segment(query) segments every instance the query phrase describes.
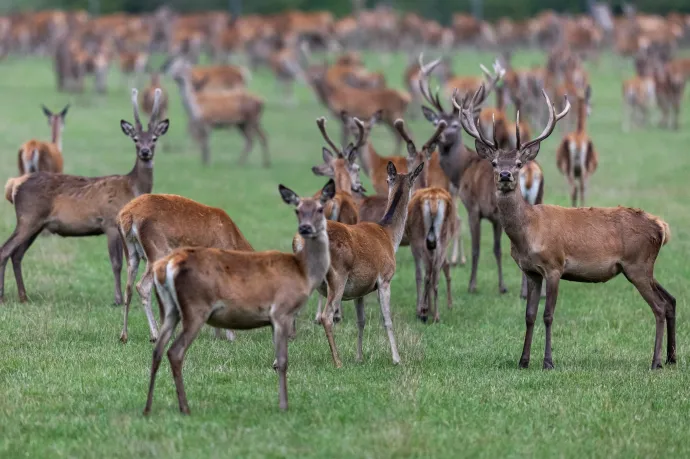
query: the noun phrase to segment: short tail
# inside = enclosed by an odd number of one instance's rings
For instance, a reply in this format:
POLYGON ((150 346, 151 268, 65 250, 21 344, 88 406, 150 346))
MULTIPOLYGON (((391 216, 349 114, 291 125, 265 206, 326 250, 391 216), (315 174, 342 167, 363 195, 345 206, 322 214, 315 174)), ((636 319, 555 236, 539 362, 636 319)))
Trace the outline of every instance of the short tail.
POLYGON ((656 223, 660 230, 661 234, 661 245, 663 246, 667 244, 671 239, 671 232, 670 227, 667 222, 658 217, 651 216, 652 220, 656 223))
POLYGON ((181 270, 181 264, 186 260, 186 255, 180 254, 176 254, 162 259, 155 263, 154 268, 154 281, 156 289, 163 304, 163 309, 165 316, 174 311, 181 315, 181 310, 176 290, 175 281, 181 270))
POLYGON ((8 179, 5 185, 5 197, 10 203, 14 204, 15 198, 19 188, 21 184, 23 184, 30 175, 23 175, 23 176, 11 178, 8 179))

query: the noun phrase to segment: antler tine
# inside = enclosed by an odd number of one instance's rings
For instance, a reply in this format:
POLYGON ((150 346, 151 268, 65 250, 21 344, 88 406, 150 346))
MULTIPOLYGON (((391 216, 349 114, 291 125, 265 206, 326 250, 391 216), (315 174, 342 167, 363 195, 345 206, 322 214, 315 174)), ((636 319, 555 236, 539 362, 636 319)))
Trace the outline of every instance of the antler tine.
POLYGON ((542 92, 549 110, 549 118, 546 126, 542 133, 536 138, 530 141, 521 148, 525 149, 544 140, 552 133, 556 126, 556 122, 563 118, 567 114, 571 107, 570 103, 566 95, 565 98, 566 105, 561 113, 556 114, 554 104, 552 104, 546 91, 542 88, 542 92))
POLYGON ((358 139, 355 145, 355 148, 358 149, 365 145, 366 141, 365 136, 365 131, 363 122, 356 117, 355 116, 353 120, 357 127, 359 132, 358 139))
POLYGON ((154 92, 154 101, 151 115, 149 121, 149 130, 156 122, 159 114, 161 97, 162 97, 162 92, 160 88, 156 88, 154 92))
POLYGON ((492 113, 492 131, 493 141, 494 145, 498 145, 498 142, 496 136, 495 116, 495 115, 496 114, 492 113))
POLYGON ((447 126, 447 122, 445 120, 441 120, 437 125, 436 130, 426 143, 422 146, 422 151, 428 151, 436 142, 440 136, 447 126))
POLYGON ((326 120, 324 117, 319 117, 316 122, 319 129, 324 139, 328 144, 334 151, 334 153, 341 155, 342 153, 341 149, 337 147, 333 141, 330 138, 327 133, 325 128, 326 120))
POLYGON ((405 124, 403 120, 401 119, 396 119, 395 123, 394 121, 394 126, 397 131, 404 141, 408 144, 413 144, 414 146, 414 143, 405 129, 405 124))
POLYGON ((139 114, 138 97, 138 92, 136 88, 132 88, 132 94, 131 99, 133 107, 134 116, 135 124, 136 129, 140 130, 142 129, 142 125, 139 114))
POLYGON ((515 125, 516 133, 515 131, 516 139, 516 149, 521 150, 521 146, 520 125, 520 114, 519 109, 516 113, 516 121, 515 125))
POLYGON ((461 114, 460 120, 463 128, 468 134, 491 148, 496 148, 496 144, 485 138, 484 137, 481 131, 478 127, 479 119, 475 122, 473 113, 474 109, 474 101, 478 93, 483 90, 483 84, 477 91, 472 99, 468 108, 464 108, 464 106, 459 105, 456 98, 457 93, 457 89, 454 91, 452 99, 453 104, 461 114))
POLYGON ((419 62, 421 77, 419 80, 419 86, 421 94, 427 101, 430 104, 435 108, 443 113, 443 109, 433 98, 429 89, 429 77, 433 70, 438 66, 442 59, 439 58, 425 65, 423 61, 423 53, 420 53, 419 58, 419 62))

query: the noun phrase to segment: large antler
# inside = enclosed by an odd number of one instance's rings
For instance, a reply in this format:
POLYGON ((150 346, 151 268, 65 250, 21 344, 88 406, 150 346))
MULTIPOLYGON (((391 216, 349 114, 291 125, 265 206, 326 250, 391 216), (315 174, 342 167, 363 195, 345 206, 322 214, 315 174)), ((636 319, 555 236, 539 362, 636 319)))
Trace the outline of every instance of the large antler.
MULTIPOLYGON (((426 143, 422 147, 422 152, 429 154, 431 150, 437 141, 439 137, 447 126, 446 121, 442 120, 437 124, 436 130, 426 143)), ((416 153, 416 148, 414 143, 405 129, 405 122, 401 119, 397 119, 394 124, 397 131, 406 143, 408 146, 408 152, 410 148, 416 153)))
POLYGON ((435 98, 431 93, 429 87, 429 78, 434 69, 440 64, 441 58, 435 60, 425 65, 423 61, 423 53, 420 53, 419 58, 419 63, 421 75, 419 82, 420 91, 425 100, 441 113, 445 112, 440 102, 439 95, 439 90, 436 91, 435 98))
POLYGON ((477 102, 486 99, 481 95, 486 92, 483 83, 478 90, 474 94, 469 103, 467 103, 468 98, 467 94, 460 105, 457 101, 457 89, 454 90, 452 101, 455 108, 460 114, 460 118, 461 124, 464 129, 469 135, 493 149, 497 148, 497 143, 495 140, 495 134, 496 130, 494 125, 494 141, 492 142, 484 137, 482 131, 479 127, 479 117, 475 115, 475 111, 478 111, 477 102))
POLYGON ((358 138, 356 143, 354 146, 355 149, 358 149, 362 147, 366 144, 365 131, 363 122, 356 117, 355 116, 353 120, 356 125, 358 129, 358 138))
POLYGON ((152 110, 148 125, 148 129, 151 130, 155 125, 158 119, 160 109, 160 105, 162 96, 162 92, 160 88, 156 88, 154 92, 154 101, 152 110))
POLYGON ((138 92, 136 88, 132 88, 132 95, 131 99, 133 107, 134 117, 135 123, 135 127, 139 132, 143 129, 139 114, 138 97, 138 92))
POLYGON ((326 119, 323 117, 319 117, 316 122, 319 129, 321 133, 323 138, 334 151, 334 153, 338 155, 342 155, 342 152, 330 138, 327 133, 325 127, 326 119))
POLYGON ((549 110, 549 118, 546 126, 542 133, 536 138, 528 142, 524 145, 521 146, 519 128, 519 110, 517 114, 516 133, 516 143, 518 150, 525 150, 533 145, 542 141, 548 137, 554 130, 557 122, 565 116, 570 111, 571 106, 566 94, 564 97, 565 101, 565 106, 562 112, 556 115, 555 105, 550 100, 546 91, 542 88, 542 92, 549 110))

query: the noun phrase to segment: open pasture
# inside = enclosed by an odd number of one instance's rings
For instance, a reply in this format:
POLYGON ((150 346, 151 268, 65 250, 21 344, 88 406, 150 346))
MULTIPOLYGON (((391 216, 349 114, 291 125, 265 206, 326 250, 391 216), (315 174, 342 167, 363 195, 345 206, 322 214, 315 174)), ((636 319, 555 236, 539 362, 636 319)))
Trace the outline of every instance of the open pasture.
MULTIPOLYGON (((335 331, 344 368, 333 366, 322 327, 313 324, 314 296, 299 316, 296 339, 289 344, 289 412, 278 411, 270 328, 238 333, 235 343, 214 339, 207 329, 190 349, 184 370, 192 417, 180 417, 167 359, 160 370, 151 417, 142 417, 152 357, 146 320, 136 294, 132 305, 128 344, 118 342, 123 308, 113 307, 112 278, 104 237, 69 239, 41 236, 25 257, 24 272, 30 303, 19 305, 11 268, 6 273, 6 304, 0 306, 0 457, 514 457, 684 457, 690 454, 687 436, 690 417, 687 310, 690 244, 687 180, 690 173, 690 110, 684 109, 679 132, 650 128, 621 133, 621 78, 630 74, 606 55, 597 69, 589 65, 594 95, 589 130, 600 154, 599 169, 590 181, 588 204, 599 206, 632 205, 664 218, 674 234, 656 264, 656 277, 678 300, 678 364, 649 372, 655 322, 648 306, 622 275, 605 285, 562 283, 553 331, 555 371, 542 372, 544 330, 539 309, 530 370, 517 370, 524 333, 524 301, 519 299, 520 271, 510 257, 508 237, 503 240, 507 294, 499 296, 489 223, 484 222, 477 294, 466 294, 470 266, 453 268, 454 310, 441 309, 441 323, 426 326, 415 318, 414 268, 408 247, 398 251, 398 270, 392 284, 393 322, 403 365, 393 366, 375 297, 368 298, 363 364, 354 363, 357 330, 352 303, 344 304, 344 320, 335 331)), ((314 119, 326 114, 307 87, 298 87, 299 106, 282 105, 273 77, 263 70, 254 75, 249 87, 267 100, 264 128, 268 131, 273 167, 262 169, 260 151, 256 147, 246 166, 237 166, 243 138, 235 131, 213 132, 211 167, 201 166, 198 151, 186 135, 186 118, 172 81, 164 80, 171 96, 170 129, 155 157, 154 192, 179 194, 226 210, 256 249, 289 250, 296 227, 293 211, 282 203, 276 187, 281 182, 303 195, 315 193, 326 181, 309 170, 321 161, 322 140, 314 119)), ((15 176, 17 146, 30 137, 49 138, 40 103, 56 110, 73 98, 64 133, 65 172, 90 176, 128 172, 135 161, 134 146, 120 131, 119 121, 133 119, 128 88, 112 84, 106 97, 56 94, 48 59, 8 59, 0 65, 0 140, 2 177, 15 176)), ((555 167, 555 149, 561 135, 558 130, 542 147, 538 158, 546 174, 545 203, 570 205, 566 183, 555 167)), ((470 74, 495 56, 465 51, 455 58, 456 68, 470 74)), ((15 226, 14 208, 4 200, 0 207, 0 232, 4 241, 15 226)), ((391 85, 401 87, 405 58, 397 55, 384 69, 391 85)), ((372 135, 380 153, 389 154, 394 144, 390 133, 379 126, 372 135)), ((418 143, 431 134, 428 122, 405 120, 418 143)), ((534 52, 515 55, 516 64, 542 63, 544 56, 534 52)), ((463 209, 463 243, 469 259, 469 236, 463 209)), ((378 55, 367 55, 369 68, 383 68, 378 55)))

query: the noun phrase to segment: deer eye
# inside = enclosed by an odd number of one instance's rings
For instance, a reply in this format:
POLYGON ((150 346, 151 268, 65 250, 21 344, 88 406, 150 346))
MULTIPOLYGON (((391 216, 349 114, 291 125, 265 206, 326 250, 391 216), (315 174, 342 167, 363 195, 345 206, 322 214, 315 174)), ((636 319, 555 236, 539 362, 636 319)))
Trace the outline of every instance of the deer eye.
POLYGON ((319 208, 317 212, 320 214, 323 214, 324 210, 323 208, 319 208))
POLYGON ((138 136, 135 136, 132 138, 134 142, 138 142, 139 140, 138 136))
POLYGON ((518 168, 522 167, 523 164, 522 163, 519 159, 517 162, 516 160, 516 165, 518 168))
POLYGON ((492 166, 495 167, 499 164, 498 163, 497 160, 493 159, 495 160, 492 160, 492 166))
POLYGON ((156 142, 157 138, 157 136, 153 136, 152 138, 152 142, 156 142))

